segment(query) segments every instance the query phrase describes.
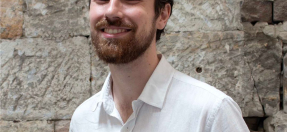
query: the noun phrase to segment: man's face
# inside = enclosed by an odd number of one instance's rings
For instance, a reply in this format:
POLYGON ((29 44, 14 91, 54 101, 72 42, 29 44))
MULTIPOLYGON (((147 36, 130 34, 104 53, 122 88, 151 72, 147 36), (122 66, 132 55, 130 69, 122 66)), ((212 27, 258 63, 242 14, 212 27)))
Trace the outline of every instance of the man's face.
POLYGON ((155 22, 156 24, 154 9, 154 0, 92 0, 90 8, 90 14, 91 36, 93 45, 96 47, 96 51, 99 58, 108 63, 119 64, 128 63, 136 59, 144 53, 149 47, 153 40, 155 42, 155 35, 156 31, 155 22))

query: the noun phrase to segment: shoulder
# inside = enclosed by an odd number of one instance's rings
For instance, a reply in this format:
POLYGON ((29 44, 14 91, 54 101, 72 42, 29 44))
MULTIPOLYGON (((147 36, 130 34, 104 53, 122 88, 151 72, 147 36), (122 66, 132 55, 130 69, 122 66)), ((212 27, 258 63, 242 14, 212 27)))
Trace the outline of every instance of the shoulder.
POLYGON ((72 119, 72 120, 74 123, 81 122, 88 116, 90 116, 90 115, 97 106, 97 105, 101 98, 100 99, 101 92, 98 92, 98 93, 94 95, 88 99, 83 102, 82 104, 77 107, 73 114, 72 119))
POLYGON ((185 74, 178 71, 176 71, 173 77, 172 81, 172 85, 171 85, 173 89, 175 89, 179 90, 183 89, 188 92, 182 93, 183 94, 187 93, 185 94, 196 93, 202 95, 203 98, 205 96, 209 98, 214 98, 218 99, 222 101, 225 98, 230 98, 230 97, 221 91, 214 87, 204 82, 200 81, 185 74))
MULTIPOLYGON (((217 125, 224 125, 224 120, 227 120, 228 116, 234 117, 237 122, 241 124, 240 129, 246 129, 242 116, 241 111, 239 107, 235 101, 230 97, 221 91, 210 85, 193 78, 180 72, 176 71, 173 76, 168 90, 164 107, 165 110, 168 111, 167 109, 173 109, 170 111, 178 111, 175 113, 179 113, 186 116, 188 121, 193 122, 194 120, 198 121, 202 121, 205 125, 205 129, 210 130, 217 125)), ((225 127, 227 126, 222 126, 225 127)))
POLYGON ((206 83, 200 81, 189 76, 178 71, 176 71, 173 76, 169 85, 169 88, 167 93, 166 96, 165 106, 168 108, 172 107, 176 107, 175 106, 180 108, 184 107, 187 109, 191 109, 188 111, 192 112, 192 111, 196 112, 203 111, 206 113, 214 112, 215 109, 218 109, 223 101, 223 100, 228 99, 226 98, 231 99, 229 96, 212 86, 206 83))
POLYGON ((231 98, 230 97, 223 100, 222 100, 220 104, 209 117, 206 127, 206 130, 213 132, 217 132, 220 131, 225 132, 236 131, 241 132, 245 132, 249 131, 249 130, 242 116, 242 113, 239 107, 235 101, 231 98))

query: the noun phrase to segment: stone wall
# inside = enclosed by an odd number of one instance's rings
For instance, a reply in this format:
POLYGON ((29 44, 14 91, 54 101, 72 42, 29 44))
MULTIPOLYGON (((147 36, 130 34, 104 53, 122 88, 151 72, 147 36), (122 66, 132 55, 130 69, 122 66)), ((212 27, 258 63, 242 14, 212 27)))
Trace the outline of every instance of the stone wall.
MULTIPOLYGON (((239 105, 249 127, 252 131, 280 132, 287 131, 287 23, 287 0, 175 0, 174 9, 163 36, 157 45, 158 49, 176 69, 204 82, 211 84, 232 97, 239 105)), ((0 80, 0 130, 5 132, 24 131, 67 132, 72 114, 76 107, 88 98, 100 90, 109 70, 107 66, 98 59, 91 44, 89 36, 88 0, 0 0, 0 38, 1 75, 0 80)))

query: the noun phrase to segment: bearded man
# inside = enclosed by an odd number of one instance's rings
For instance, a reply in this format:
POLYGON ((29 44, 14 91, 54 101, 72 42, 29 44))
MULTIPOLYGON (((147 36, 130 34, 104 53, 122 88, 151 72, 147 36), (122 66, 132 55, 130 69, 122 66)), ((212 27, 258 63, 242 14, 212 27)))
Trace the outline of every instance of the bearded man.
POLYGON ((167 61, 163 55, 157 55, 156 44, 172 12, 173 0, 92 0, 90 3, 90 21, 92 42, 95 47, 98 57, 109 65, 110 71, 101 91, 87 100, 78 107, 73 115, 70 127, 70 132, 172 132, 245 132, 249 131, 242 117, 241 111, 237 104, 228 96, 215 88, 205 83, 201 82, 174 69, 167 61))

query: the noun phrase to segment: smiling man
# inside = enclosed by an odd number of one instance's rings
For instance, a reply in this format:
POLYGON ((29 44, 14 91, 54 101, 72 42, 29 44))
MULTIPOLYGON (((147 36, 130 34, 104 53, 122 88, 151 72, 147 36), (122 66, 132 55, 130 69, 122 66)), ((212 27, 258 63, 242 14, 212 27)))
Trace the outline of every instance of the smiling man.
POLYGON ((242 117, 240 109, 236 103, 228 96, 211 86, 190 77, 172 68, 163 55, 158 55, 156 51, 156 41, 160 39, 160 36, 172 12, 173 0, 92 0, 90 3, 90 21, 92 42, 96 49, 96 52, 99 58, 108 64, 111 71, 106 80, 101 91, 87 100, 78 107, 73 115, 70 127, 70 132, 172 132, 245 132, 249 131, 242 117))

